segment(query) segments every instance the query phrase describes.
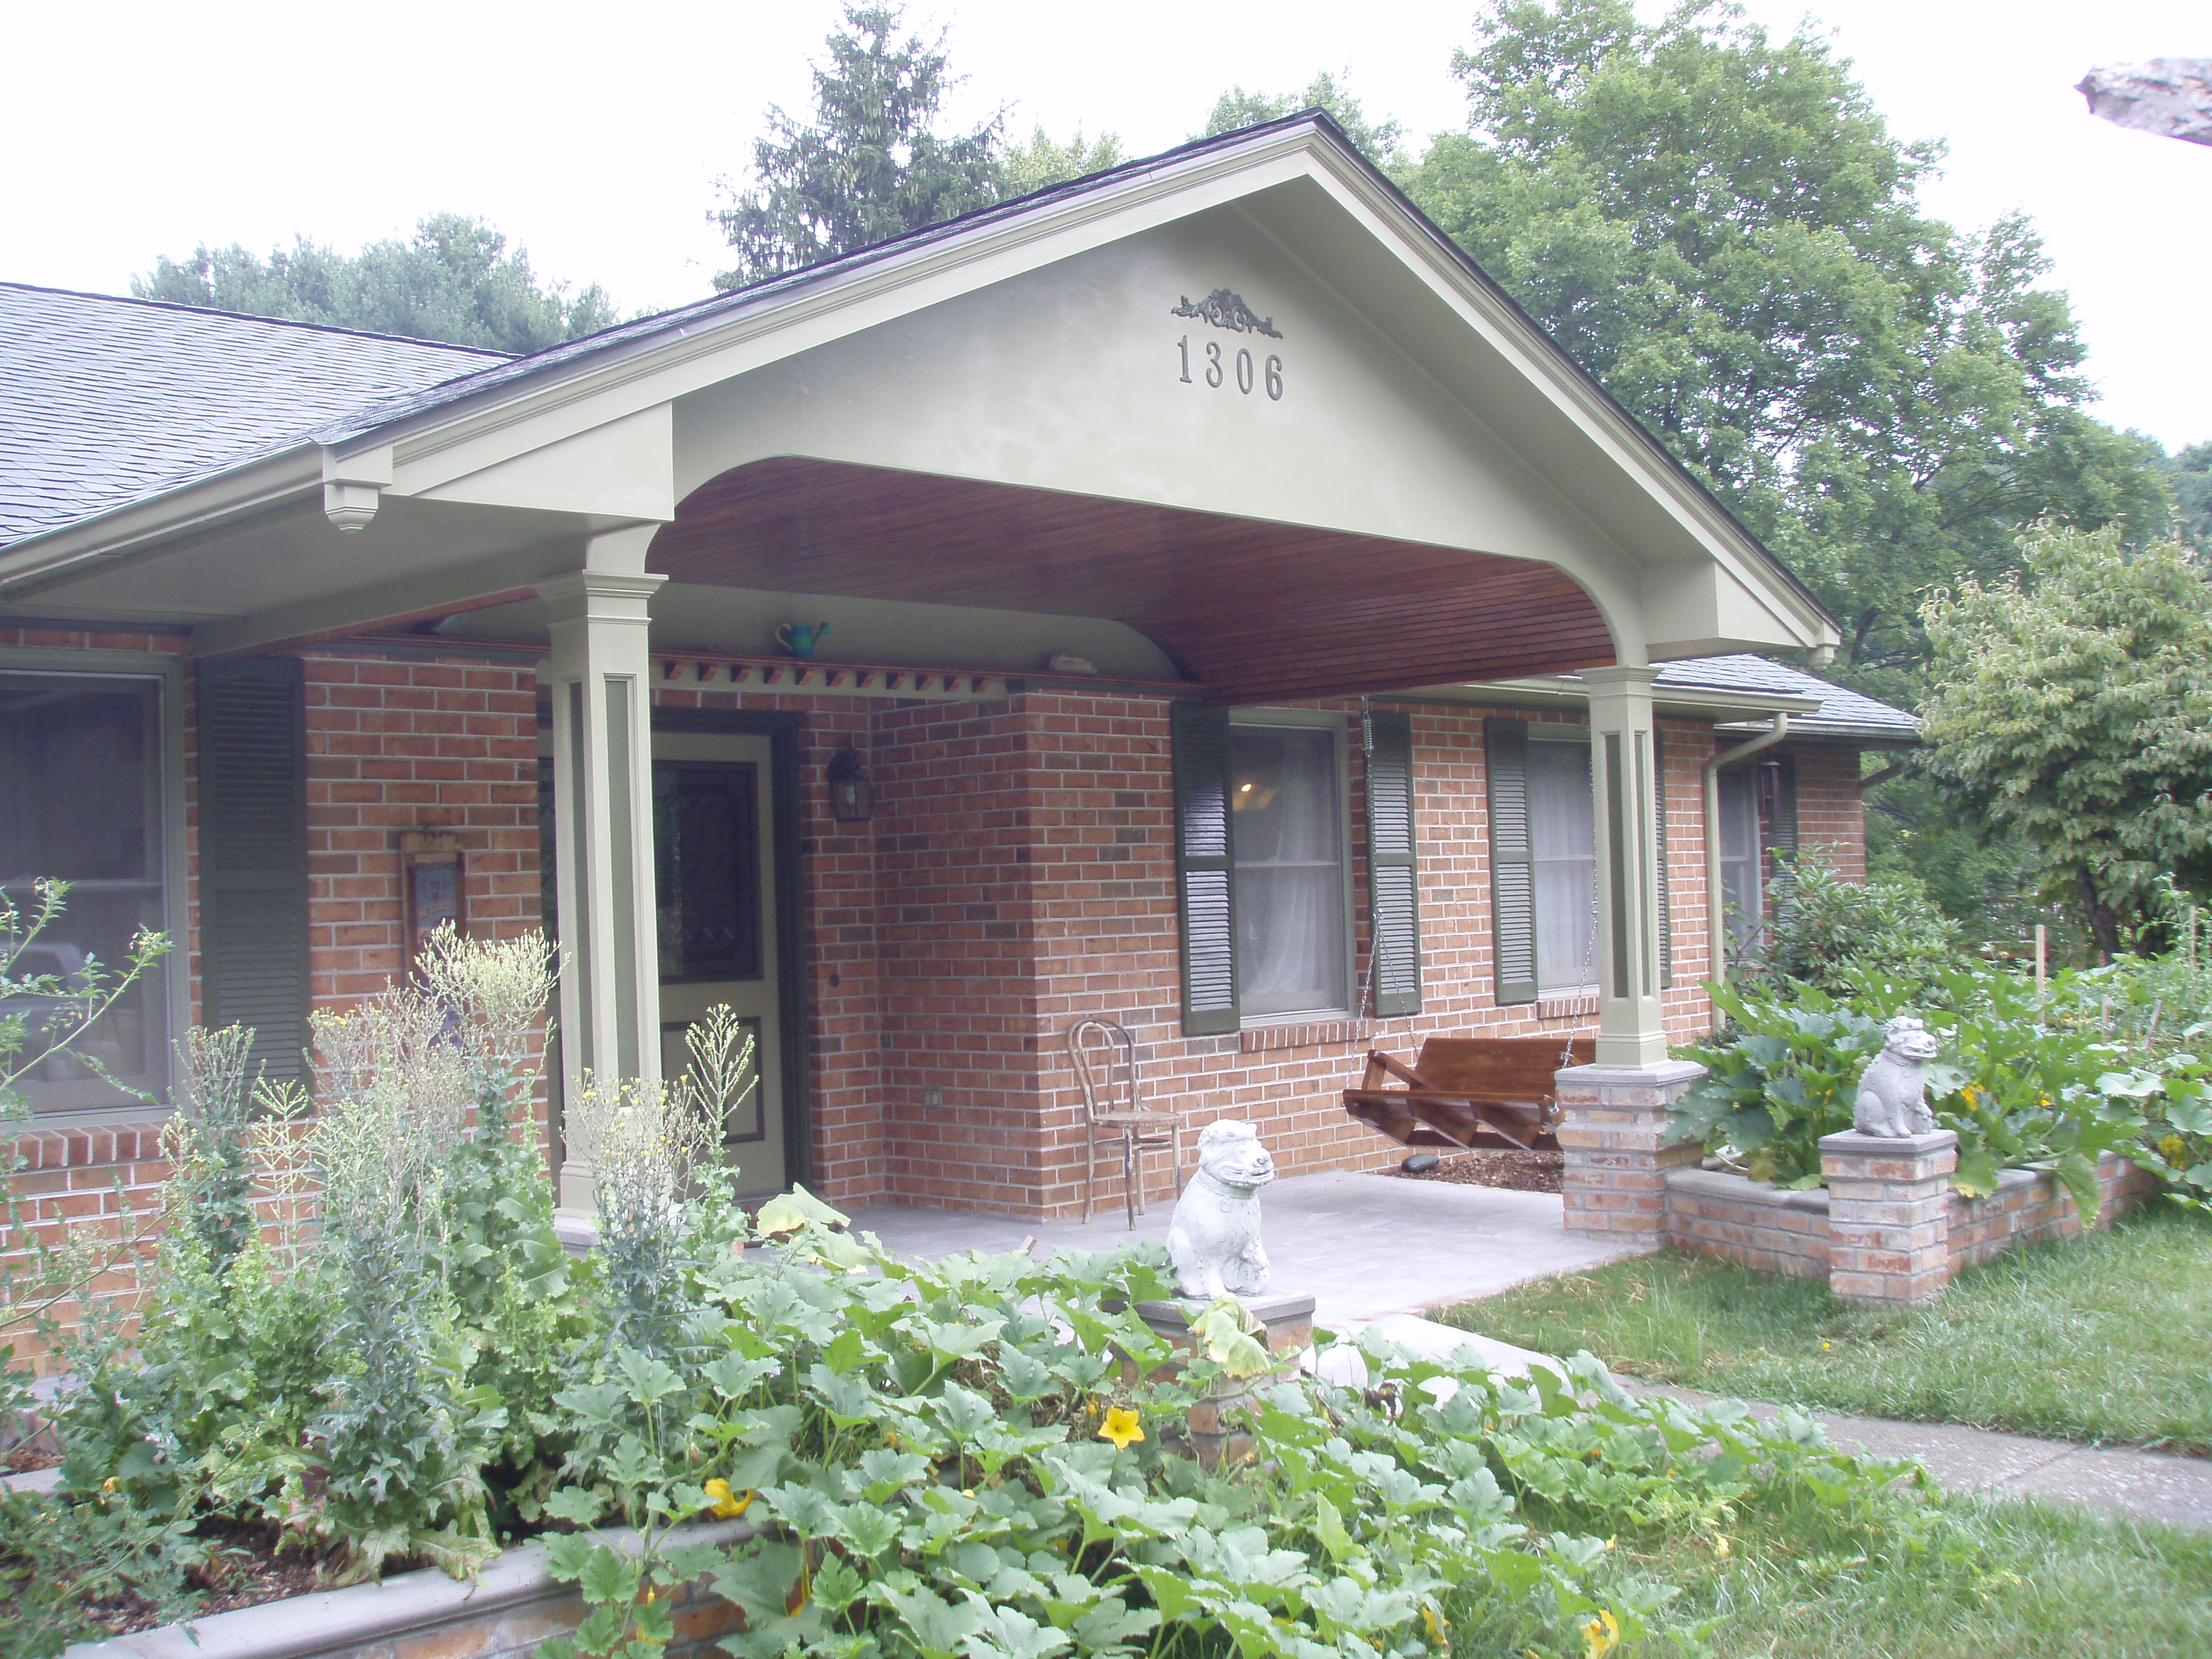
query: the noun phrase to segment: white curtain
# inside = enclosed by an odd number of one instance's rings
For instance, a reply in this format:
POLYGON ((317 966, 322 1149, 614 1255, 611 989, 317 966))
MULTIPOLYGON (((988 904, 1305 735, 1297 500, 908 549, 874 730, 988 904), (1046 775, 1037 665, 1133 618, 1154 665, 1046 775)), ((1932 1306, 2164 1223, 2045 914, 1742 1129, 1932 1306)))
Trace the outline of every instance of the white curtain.
POLYGON ((1539 740, 1528 744, 1529 818, 1534 856, 1539 988, 1545 992, 1581 988, 1595 984, 1595 844, 1589 743, 1539 740))
POLYGON ((1327 728, 1233 726, 1231 747, 1237 876, 1237 975, 1242 1012, 1248 1016, 1334 1010, 1348 1007, 1346 988, 1344 881, 1336 735, 1327 728))

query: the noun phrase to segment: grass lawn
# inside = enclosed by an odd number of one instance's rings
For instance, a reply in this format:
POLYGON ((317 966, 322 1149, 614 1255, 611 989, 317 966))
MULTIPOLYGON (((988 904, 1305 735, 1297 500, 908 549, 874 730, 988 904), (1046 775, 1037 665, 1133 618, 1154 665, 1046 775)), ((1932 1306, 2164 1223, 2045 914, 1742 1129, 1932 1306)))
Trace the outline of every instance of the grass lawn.
POLYGON ((2212 1652, 2212 1539, 2027 1504, 1952 1499, 1936 1506, 1920 1535, 1909 1539, 1806 1510, 1741 1516, 1723 1557, 1712 1540, 1679 1540, 1623 1561, 1685 1586, 1680 1610, 1715 1621, 1706 1636, 1716 1659, 1775 1656, 1782 1659, 1979 1659, 1997 1654, 2040 1659, 2150 1659, 2212 1652))
POLYGON ((1869 1310, 1837 1303, 1823 1284, 1760 1274, 1705 1257, 1670 1251, 1521 1288, 1439 1316, 1449 1322, 1538 1351, 1565 1354, 1586 1347, 1620 1373, 1735 1395, 1887 1419, 1947 1421, 2074 1441, 2124 1443, 2212 1455, 2212 1217, 2160 1202, 2084 1238, 2008 1255, 1963 1273, 1936 1304, 1918 1310, 1869 1310))

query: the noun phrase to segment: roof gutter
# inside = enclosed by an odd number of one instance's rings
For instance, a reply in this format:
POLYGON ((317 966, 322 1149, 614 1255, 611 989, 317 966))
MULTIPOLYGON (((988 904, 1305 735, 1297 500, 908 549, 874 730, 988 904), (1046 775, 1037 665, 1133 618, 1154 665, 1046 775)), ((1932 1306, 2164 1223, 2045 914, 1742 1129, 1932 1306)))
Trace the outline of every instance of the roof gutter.
MULTIPOLYGON (((1708 934, 1711 981, 1717 985, 1725 983, 1727 956, 1727 921, 1721 907, 1723 880, 1717 775, 1722 767, 1746 758, 1781 741, 1789 733, 1790 715, 1787 710, 1777 710, 1768 731, 1725 750, 1716 750, 1701 769, 1703 795, 1703 828, 1706 866, 1708 934)), ((1718 1029, 1718 1007, 1715 1007, 1714 1028, 1718 1029)))
POLYGON ((0 551, 0 599, 34 592, 84 566, 121 557, 161 542, 228 522, 295 497, 313 495, 325 483, 321 447, 307 444, 246 463, 181 489, 155 494, 57 529, 24 538, 0 551))

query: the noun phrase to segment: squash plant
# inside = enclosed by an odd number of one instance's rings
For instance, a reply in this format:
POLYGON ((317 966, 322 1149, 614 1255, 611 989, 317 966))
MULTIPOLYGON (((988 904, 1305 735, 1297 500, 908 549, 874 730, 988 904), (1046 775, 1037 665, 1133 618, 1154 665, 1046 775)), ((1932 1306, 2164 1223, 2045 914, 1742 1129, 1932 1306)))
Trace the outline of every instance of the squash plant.
POLYGON ((719 1356, 688 1371, 623 1351, 599 1382, 562 1397, 592 1426, 551 1511, 584 1528, 621 1520, 630 1531, 581 1531, 551 1541, 553 1571, 579 1586, 593 1609, 575 1637, 547 1645, 550 1658, 655 1659, 673 1636, 672 1592, 700 1578, 744 1611, 744 1630, 722 1643, 738 1659, 1036 1659, 1202 1654, 1249 1659, 1403 1659, 1452 1648, 1584 1654, 1673 1629, 1670 1587, 1622 1565, 1609 1540, 1644 1528, 1718 1525, 1733 1507, 1795 1486, 1834 1504, 1869 1500, 1905 1471, 1834 1452, 1802 1416, 1761 1425, 1741 1408, 1631 1400, 1589 1357, 1522 1384, 1372 1346, 1363 1389, 1334 1388, 1286 1370, 1247 1341, 1228 1307, 1205 1311, 1208 1334, 1179 1376, 1162 1370, 1170 1350, 1129 1308, 1166 1291, 1158 1246, 1036 1264, 1023 1255, 912 1265, 860 1247, 828 1222, 809 1222, 721 1269, 696 1328, 719 1356), (1251 1452, 1211 1473, 1176 1448, 1191 1403, 1224 1380, 1254 1391, 1251 1452), (684 1542, 683 1520, 742 1514, 752 1533, 736 1542, 684 1542))

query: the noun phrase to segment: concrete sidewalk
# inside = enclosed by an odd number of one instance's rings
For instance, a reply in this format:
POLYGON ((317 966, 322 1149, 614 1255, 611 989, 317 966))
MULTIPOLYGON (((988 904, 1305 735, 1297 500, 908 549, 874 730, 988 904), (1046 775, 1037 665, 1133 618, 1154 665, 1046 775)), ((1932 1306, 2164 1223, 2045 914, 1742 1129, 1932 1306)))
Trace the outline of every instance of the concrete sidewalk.
MULTIPOLYGON (((2082 1505, 2119 1517, 2153 1522, 2190 1530, 2212 1531, 2212 1459, 2122 1448, 2083 1446, 1953 1425, 1863 1419, 1815 1412, 1811 1413, 1838 1447, 1854 1453, 1913 1459, 1945 1492, 2082 1505)), ((1668 1396, 1700 1406, 1717 1397, 1697 1390, 1616 1377, 1632 1394, 1668 1396)), ((1755 1417, 1772 1418, 1783 1408, 1765 1402, 1746 1402, 1755 1417)))
MULTIPOLYGON (((1264 1189, 1261 1200, 1272 1292, 1314 1294, 1317 1326, 1340 1330, 1395 1313, 1415 1313, 1494 1294, 1528 1280, 1583 1270, 1637 1252, 1631 1249, 1566 1235, 1559 1196, 1339 1171, 1280 1179, 1264 1189)), ((875 1233, 892 1253, 925 1261, 972 1249, 992 1253, 1016 1250, 1027 1237, 1039 1259, 1054 1250, 1103 1250, 1133 1237, 1164 1240, 1173 1202, 1156 1200, 1130 1234, 1121 1209, 1101 1210, 1091 1223, 1022 1221, 909 1206, 865 1206, 851 1212, 855 1231, 875 1233)))

